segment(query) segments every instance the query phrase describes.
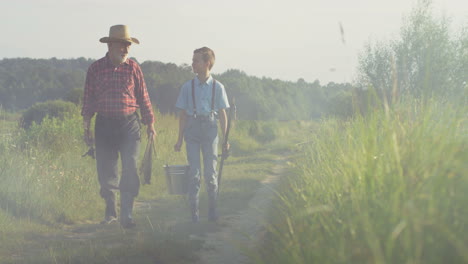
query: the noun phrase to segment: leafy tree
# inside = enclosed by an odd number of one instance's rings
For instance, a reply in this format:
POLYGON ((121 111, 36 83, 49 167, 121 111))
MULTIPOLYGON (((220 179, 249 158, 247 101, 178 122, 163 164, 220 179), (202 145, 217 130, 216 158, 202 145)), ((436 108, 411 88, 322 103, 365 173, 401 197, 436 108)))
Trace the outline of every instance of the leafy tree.
POLYGON ((416 96, 453 93, 459 91, 466 78, 466 60, 466 36, 456 40, 450 33, 450 21, 444 17, 436 18, 431 14, 432 0, 423 0, 415 7, 403 25, 398 39, 387 42, 368 44, 360 57, 359 66, 358 86, 364 89, 371 87, 375 88, 378 94, 387 98, 396 98, 399 94, 410 93, 416 96))

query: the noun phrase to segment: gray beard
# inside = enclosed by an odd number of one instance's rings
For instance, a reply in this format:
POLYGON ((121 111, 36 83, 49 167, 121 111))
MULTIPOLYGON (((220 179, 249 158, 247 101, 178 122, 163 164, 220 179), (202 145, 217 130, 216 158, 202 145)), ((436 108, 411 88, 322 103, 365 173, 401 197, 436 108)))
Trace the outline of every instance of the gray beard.
POLYGON ((119 56, 116 56, 112 59, 116 62, 118 62, 118 64, 122 64, 123 63, 128 59, 128 55, 123 57, 122 58, 119 54, 119 56))

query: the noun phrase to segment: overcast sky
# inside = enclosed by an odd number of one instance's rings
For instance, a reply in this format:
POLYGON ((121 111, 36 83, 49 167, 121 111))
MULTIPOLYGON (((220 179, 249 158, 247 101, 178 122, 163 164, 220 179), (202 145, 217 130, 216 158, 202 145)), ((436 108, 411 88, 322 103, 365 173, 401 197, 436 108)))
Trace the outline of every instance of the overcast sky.
MULTIPOLYGON (((387 40, 397 36, 403 17, 409 13, 417 0, 205 0, 17 0, 0 0, 0 8, 2 12, 1 27, 4 31, 0 46, 1 58, 29 57, 34 58, 76 58, 81 57, 97 59, 105 55, 107 47, 99 42, 99 38, 107 36, 110 26, 116 24, 128 24, 133 36, 140 40, 141 44, 132 46, 130 57, 136 57, 140 62, 151 60, 177 64, 190 63, 193 50, 206 45, 215 51, 217 60, 212 72, 221 73, 229 69, 240 69, 249 75, 293 81, 302 78, 311 83, 317 79, 323 84, 333 81, 338 82, 352 81, 357 63, 358 54, 368 41, 387 40), (345 43, 343 43, 340 32, 340 22, 343 26, 345 43)), ((468 23, 468 0, 434 0, 433 10, 438 17, 443 14, 453 18, 454 29, 468 23)))

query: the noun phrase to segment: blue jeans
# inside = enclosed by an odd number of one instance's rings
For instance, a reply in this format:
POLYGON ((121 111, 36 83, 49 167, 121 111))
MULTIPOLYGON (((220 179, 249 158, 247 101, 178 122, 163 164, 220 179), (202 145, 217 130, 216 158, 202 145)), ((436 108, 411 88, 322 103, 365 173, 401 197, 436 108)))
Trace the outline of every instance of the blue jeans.
POLYGON ((141 126, 138 115, 134 114, 116 119, 112 118, 108 118, 98 115, 96 119, 95 132, 96 158, 97 170, 100 187, 100 195, 107 201, 115 201, 115 196, 114 192, 117 190, 127 193, 132 197, 136 197, 139 192, 140 184, 139 177, 137 173, 137 162, 141 137, 141 126), (118 178, 118 165, 119 152, 121 157, 122 167, 122 174, 120 180, 118 178))
POLYGON ((192 212, 196 211, 198 214, 199 195, 201 176, 201 166, 200 151, 203 156, 203 174, 209 199, 210 209, 214 208, 216 205, 217 191, 218 187, 216 167, 217 165, 217 155, 218 135, 217 118, 212 118, 196 119, 192 117, 187 117, 184 133, 184 137, 186 144, 187 157, 190 168, 188 173, 189 179, 188 196, 192 212))

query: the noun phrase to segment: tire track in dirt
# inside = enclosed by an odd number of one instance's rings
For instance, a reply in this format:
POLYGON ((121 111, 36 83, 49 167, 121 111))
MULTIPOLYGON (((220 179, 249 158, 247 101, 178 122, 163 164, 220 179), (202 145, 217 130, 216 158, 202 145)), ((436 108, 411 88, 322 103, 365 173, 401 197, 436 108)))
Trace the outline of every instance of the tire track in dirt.
POLYGON ((203 238, 205 242, 203 247, 199 253, 200 260, 199 264, 244 264, 249 263, 248 251, 256 244, 259 235, 265 222, 266 213, 275 194, 275 188, 279 179, 283 172, 286 165, 286 157, 279 157, 276 161, 269 176, 261 182, 261 186, 249 203, 246 209, 235 215, 227 216, 225 226, 218 232, 206 234, 203 238))

